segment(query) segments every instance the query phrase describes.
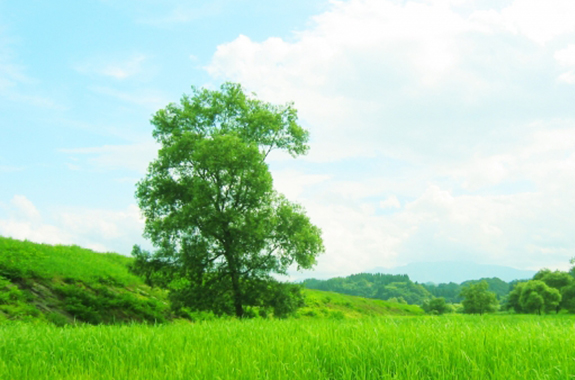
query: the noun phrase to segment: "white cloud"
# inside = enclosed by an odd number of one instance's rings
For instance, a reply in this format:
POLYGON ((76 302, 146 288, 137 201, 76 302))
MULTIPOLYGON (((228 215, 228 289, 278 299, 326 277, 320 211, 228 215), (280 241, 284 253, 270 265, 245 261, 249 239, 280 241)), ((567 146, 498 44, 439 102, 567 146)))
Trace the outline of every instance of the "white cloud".
POLYGON ((16 212, 23 216, 24 219, 27 219, 32 221, 36 221, 40 220, 40 213, 32 203, 25 197, 21 195, 17 195, 12 199, 11 203, 14 208, 16 212))
POLYGON ((379 206, 384 209, 393 208, 397 208, 397 209, 401 208, 401 204, 397 197, 394 194, 383 201, 379 202, 379 206))
POLYGON ((535 0, 515 0, 512 5, 506 8, 501 12, 503 20, 511 31, 522 34, 539 44, 544 44, 559 36, 575 32, 575 23, 572 21, 575 14, 575 2, 568 0, 549 0, 545 1, 535 0))
MULTIPOLYGON (((434 156, 460 154, 462 142, 501 127, 498 122, 487 121, 478 125, 469 122, 469 118, 485 117, 486 108, 506 107, 509 99, 501 100, 505 95, 521 97, 530 90, 529 83, 521 82, 532 78, 538 64, 536 59, 533 70, 527 61, 531 53, 538 57, 537 47, 518 45, 509 47, 501 43, 502 39, 473 13, 465 16, 448 7, 434 3, 354 0, 346 2, 337 2, 330 11, 316 17, 312 28, 295 34, 295 41, 288 42, 278 38, 271 38, 258 43, 245 36, 219 46, 207 70, 214 77, 238 81, 261 97, 274 102, 295 101, 301 116, 311 128, 313 144, 309 159, 318 162, 359 156, 372 157, 382 153, 394 157, 430 153, 434 156)), ((519 108, 518 101, 510 107, 519 108)))
POLYGON ((562 74, 558 77, 558 81, 560 82, 564 82, 568 84, 575 84, 575 70, 571 70, 562 74))
POLYGON ((573 69, 563 73, 558 77, 558 82, 564 82, 570 84, 575 84, 575 44, 569 44, 566 48, 559 50, 555 52, 554 57, 558 63, 562 66, 567 67, 572 67, 573 69))
POLYGON ((0 235, 22 240, 31 240, 39 243, 58 244, 69 244, 72 242, 69 235, 55 226, 50 224, 44 223, 40 214, 34 204, 23 195, 15 195, 8 205, 3 207, 7 216, 4 218, 0 218, 0 235))
POLYGON ((77 245, 103 252, 107 251, 128 254, 133 244, 146 244, 141 237, 143 230, 144 222, 136 205, 130 205, 124 210, 105 210, 58 207, 55 211, 42 215, 33 203, 23 195, 15 195, 9 205, 3 207, 7 215, 0 219, 0 235, 22 240, 28 240, 40 243, 55 244, 77 245))
POLYGON ((281 171, 273 171, 274 187, 275 189, 286 196, 289 200, 296 200, 301 197, 304 190, 307 186, 323 182, 329 179, 329 176, 325 175, 309 175, 293 170, 285 170, 281 171))
POLYGON ((498 3, 498 8, 474 1, 416 1, 352 0, 335 2, 330 10, 314 18, 309 29, 296 33, 290 41, 272 37, 260 42, 243 35, 218 47, 207 70, 214 78, 238 81, 262 98, 275 103, 294 101, 304 125, 312 131, 311 153, 291 176, 285 174, 284 187, 304 204, 313 220, 323 229, 327 252, 320 260, 318 272, 343 274, 378 266, 458 258, 522 267, 565 266, 575 245, 572 236, 575 199, 570 190, 575 186, 575 121, 568 86, 557 86, 558 67, 567 69, 558 80, 575 84, 573 45, 563 45, 575 34, 575 2, 523 0, 498 3), (304 181, 325 174, 323 181, 304 181))
MULTIPOLYGON (((88 162, 92 167, 98 170, 112 170, 125 169, 140 173, 145 173, 148 165, 156 157, 159 146, 152 139, 146 141, 127 145, 107 145, 99 147, 76 148, 70 149, 61 149, 60 152, 68 154, 77 160, 80 157, 85 156, 89 157, 88 162)), ((73 170, 77 170, 81 167, 76 164, 69 164, 69 168, 73 170)))
POLYGON ((559 50, 555 52, 554 57, 560 65, 565 66, 575 66, 575 44, 571 44, 566 47, 566 48, 559 50))

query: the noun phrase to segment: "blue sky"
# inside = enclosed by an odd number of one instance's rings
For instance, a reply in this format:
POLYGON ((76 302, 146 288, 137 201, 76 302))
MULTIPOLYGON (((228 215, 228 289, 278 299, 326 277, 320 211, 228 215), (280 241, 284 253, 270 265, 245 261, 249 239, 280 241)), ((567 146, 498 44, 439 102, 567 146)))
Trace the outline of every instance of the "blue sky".
POLYGON ((157 149, 151 136, 150 115, 170 102, 176 102, 192 85, 216 88, 225 80, 237 81, 266 101, 278 103, 294 101, 302 124, 312 132, 311 152, 297 161, 277 153, 270 161, 276 188, 306 208, 311 219, 323 229, 326 251, 313 276, 333 276, 421 261, 463 260, 512 266, 520 269, 565 268, 575 253, 575 52, 575 3, 570 0, 453 0, 241 1, 117 0, 0 2, 0 235, 48 243, 76 244, 94 249, 128 254, 133 244, 146 244, 141 235, 143 224, 133 196, 135 182, 143 176, 157 149))

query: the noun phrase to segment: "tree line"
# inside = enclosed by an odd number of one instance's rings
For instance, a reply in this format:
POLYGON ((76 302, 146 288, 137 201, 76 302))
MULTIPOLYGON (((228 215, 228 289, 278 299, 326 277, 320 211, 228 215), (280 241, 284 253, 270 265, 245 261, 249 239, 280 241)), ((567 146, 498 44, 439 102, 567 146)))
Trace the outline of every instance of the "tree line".
POLYGON ((442 298, 448 303, 460 303, 463 299, 461 292, 465 287, 483 281, 487 283, 489 291, 493 292, 498 300, 502 300, 510 291, 512 284, 495 277, 468 281, 458 284, 452 282, 439 284, 413 282, 407 274, 399 275, 376 273, 362 273, 343 277, 337 277, 326 280, 308 279, 303 281, 303 285, 308 288, 329 291, 370 298, 395 301, 402 303, 421 305, 434 298, 442 298))
POLYGON ((480 314, 494 312, 499 310, 512 312, 537 314, 566 312, 575 314, 575 266, 569 271, 542 269, 529 280, 516 280, 508 283, 496 277, 466 281, 462 283, 422 284, 411 281, 407 275, 376 274, 364 273, 324 280, 310 279, 304 281, 303 285, 308 288, 392 301, 419 305, 428 313, 441 314, 454 311, 480 314))

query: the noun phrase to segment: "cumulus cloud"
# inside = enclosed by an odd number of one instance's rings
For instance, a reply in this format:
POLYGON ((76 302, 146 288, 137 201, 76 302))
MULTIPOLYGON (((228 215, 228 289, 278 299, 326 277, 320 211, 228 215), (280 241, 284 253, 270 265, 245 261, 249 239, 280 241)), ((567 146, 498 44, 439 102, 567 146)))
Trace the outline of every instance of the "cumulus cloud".
POLYGON ((391 208, 401 208, 401 204, 397 197, 394 194, 386 199, 380 202, 380 207, 384 209, 391 208))
POLYGON ((75 244, 102 252, 116 252, 129 255, 132 245, 138 243, 143 244, 142 234, 144 222, 136 205, 131 205, 123 210, 110 210, 67 208, 59 208, 54 211, 41 214, 33 203, 26 197, 22 195, 16 195, 9 203, 0 207, 0 225, 0 235, 22 240, 29 240, 34 242, 52 244, 75 244))
POLYGON ((207 70, 214 78, 237 81, 270 102, 294 101, 304 125, 311 130, 311 152, 298 167, 291 193, 307 207, 313 220, 323 229, 327 252, 320 260, 319 271, 343 274, 376 266, 400 265, 412 261, 468 259, 486 263, 501 263, 521 268, 566 265, 575 246, 571 233, 575 223, 571 220, 575 199, 570 190, 574 184, 575 123, 569 86, 557 86, 557 81, 575 84, 574 27, 575 3, 567 0, 515 0, 494 4, 471 1, 427 1, 353 0, 334 2, 329 10, 313 19, 308 29, 295 33, 290 40, 273 37, 257 42, 244 34, 218 47, 207 70), (305 181, 321 175, 322 181, 305 181))
POLYGON ((554 57, 561 66, 570 68, 572 69, 561 74, 558 78, 559 82, 564 82, 570 84, 575 84, 575 44, 570 44, 565 48, 557 51, 554 55, 554 57))
MULTIPOLYGON (((76 148, 68 149, 61 149, 60 152, 68 154, 77 161, 79 157, 88 157, 88 163, 91 169, 104 170, 103 171, 124 169, 132 171, 140 174, 145 173, 148 165, 156 156, 159 146, 151 139, 148 141, 126 145, 107 145, 99 147, 76 148)), ((82 167, 76 164, 69 164, 70 170, 78 170, 82 167)))
POLYGON ((575 3, 568 0, 550 0, 543 2, 536 0, 515 0, 512 4, 501 12, 502 19, 507 25, 509 29, 513 32, 522 34, 539 44, 544 44, 559 36, 575 32, 575 23, 573 23, 573 16, 575 13, 575 3))

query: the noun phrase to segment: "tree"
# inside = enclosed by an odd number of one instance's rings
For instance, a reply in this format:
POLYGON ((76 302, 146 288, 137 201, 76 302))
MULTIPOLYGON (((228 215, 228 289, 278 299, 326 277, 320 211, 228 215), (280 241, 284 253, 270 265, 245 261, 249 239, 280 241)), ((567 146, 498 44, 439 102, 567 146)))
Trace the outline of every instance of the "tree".
POLYGON ((564 287, 571 285, 574 281, 574 279, 569 273, 560 271, 559 270, 551 271, 548 269, 542 269, 534 275, 533 280, 540 280, 546 283, 550 287, 554 288, 560 291, 564 287))
POLYGON ((279 106, 248 97, 239 84, 226 83, 217 91, 193 88, 193 96, 184 96, 179 105, 171 104, 156 113, 151 122, 154 126, 153 136, 161 146, 157 157, 149 166, 147 174, 137 185, 136 197, 146 221, 144 233, 157 250, 151 254, 134 247, 135 268, 152 280, 156 278, 170 288, 173 303, 193 309, 244 316, 246 306, 273 307, 277 314, 286 314, 285 306, 299 304, 287 300, 294 288, 273 279, 272 273, 285 274, 293 263, 299 268, 312 268, 323 249, 320 229, 312 224, 301 206, 290 202, 272 189, 272 178, 265 160, 273 149, 285 150, 294 157, 307 152, 308 133, 297 122, 297 113, 291 104, 279 106), (269 294, 281 295, 271 300, 269 294), (284 305, 278 305, 279 300, 286 300, 284 305))
POLYGON ((566 310, 570 313, 575 313, 575 285, 572 285, 574 284, 561 288, 561 300, 560 307, 566 310))
POLYGON ((462 301, 464 313, 476 313, 480 314, 494 312, 498 309, 498 302, 495 293, 488 291, 488 284, 485 280, 480 282, 462 287, 460 294, 464 299, 462 301))
POLYGON ((532 313, 541 314, 544 312, 556 311, 561 301, 561 295, 559 290, 550 287, 542 281, 538 280, 530 280, 521 287, 521 293, 519 298, 519 302, 523 311, 527 313, 532 313))
POLYGON ((542 280, 548 287, 558 290, 561 295, 561 302, 557 304, 556 309, 557 313, 562 308, 570 311, 574 309, 574 291, 573 287, 575 282, 573 276, 569 273, 557 270, 553 271, 546 269, 542 269, 534 275, 533 280, 542 280))
POLYGON ((435 314, 439 315, 453 312, 453 307, 446 302, 445 298, 441 297, 435 297, 430 300, 426 301, 422 304, 422 307, 425 312, 429 314, 435 314))
POLYGON ((524 311, 520 301, 521 294, 526 282, 519 282, 515 284, 515 285, 512 291, 508 294, 507 298, 506 307, 508 309, 513 309, 517 313, 523 313, 524 311))

